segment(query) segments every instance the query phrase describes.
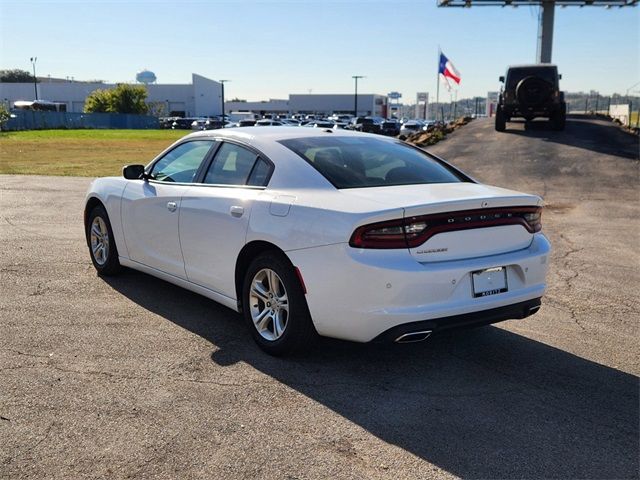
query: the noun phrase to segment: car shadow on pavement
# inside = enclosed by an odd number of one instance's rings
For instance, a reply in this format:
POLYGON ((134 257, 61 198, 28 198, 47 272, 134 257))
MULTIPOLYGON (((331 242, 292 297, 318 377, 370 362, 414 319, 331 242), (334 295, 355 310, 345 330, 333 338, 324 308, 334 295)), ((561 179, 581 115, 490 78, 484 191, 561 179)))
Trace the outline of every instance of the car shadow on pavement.
POLYGON ((638 161, 639 155, 639 137, 623 131, 619 126, 604 119, 594 122, 592 117, 585 117, 576 116, 567 118, 565 131, 555 131, 551 129, 549 122, 538 120, 530 122, 518 121, 508 124, 505 133, 541 139, 548 142, 552 142, 589 150, 595 152, 638 161), (520 124, 515 129, 514 124, 520 124))
POLYGON ((239 315, 205 298, 139 272, 127 270, 119 277, 104 278, 111 287, 137 304, 210 342, 213 348, 211 360, 221 367, 243 362, 328 408, 384 441, 397 446, 457 476, 479 478, 551 477, 556 478, 637 478, 639 398, 637 377, 496 327, 488 327, 431 339, 427 342, 411 345, 365 345, 322 339, 316 348, 292 358, 273 358, 261 352, 253 342, 239 315))

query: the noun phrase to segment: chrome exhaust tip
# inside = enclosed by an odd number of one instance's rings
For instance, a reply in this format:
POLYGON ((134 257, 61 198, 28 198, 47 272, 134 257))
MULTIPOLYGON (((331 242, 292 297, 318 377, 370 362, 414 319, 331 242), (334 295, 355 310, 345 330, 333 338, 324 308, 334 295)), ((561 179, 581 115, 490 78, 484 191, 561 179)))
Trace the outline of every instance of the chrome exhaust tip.
POLYGON ((534 314, 538 312, 540 308, 540 305, 536 305, 538 306, 534 306, 530 308, 529 308, 527 316, 533 315, 534 314))
POLYGON ((423 341, 427 339, 433 332, 430 330, 426 330, 424 331, 419 331, 407 333, 400 336, 395 339, 395 343, 411 343, 423 341))

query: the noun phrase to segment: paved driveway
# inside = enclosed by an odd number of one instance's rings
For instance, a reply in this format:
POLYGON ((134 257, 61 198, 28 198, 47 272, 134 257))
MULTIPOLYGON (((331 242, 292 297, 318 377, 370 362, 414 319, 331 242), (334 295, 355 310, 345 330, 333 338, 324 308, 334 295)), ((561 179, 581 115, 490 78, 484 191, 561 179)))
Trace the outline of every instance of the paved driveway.
POLYGON ((542 221, 553 244, 549 292, 539 313, 529 318, 440 338, 417 345, 364 346, 326 340, 302 358, 272 359, 255 348, 238 315, 208 300, 133 270, 113 279, 97 278, 89 260, 81 223, 82 201, 88 178, 0 176, 0 478, 225 478, 374 479, 468 477, 638 478, 638 408, 639 229, 637 140, 603 121, 570 119, 563 133, 516 125, 509 133, 495 133, 489 120, 476 120, 431 149, 483 181, 543 195, 548 205, 542 221))

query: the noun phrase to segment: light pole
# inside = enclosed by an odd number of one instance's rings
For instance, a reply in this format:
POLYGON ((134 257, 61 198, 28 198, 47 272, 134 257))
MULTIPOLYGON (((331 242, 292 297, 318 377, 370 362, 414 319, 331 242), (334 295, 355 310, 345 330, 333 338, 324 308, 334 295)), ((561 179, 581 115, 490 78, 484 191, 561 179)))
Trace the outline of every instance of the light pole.
POLYGON ((358 90, 358 79, 367 78, 361 75, 355 75, 351 77, 355 80, 355 84, 354 105, 354 117, 358 117, 358 102, 357 98, 358 90))
POLYGON ((34 85, 35 99, 36 100, 38 100, 37 85, 36 71, 36 67, 37 57, 31 57, 30 60, 32 64, 33 68, 34 85))
POLYGON ((224 89, 224 83, 228 82, 231 80, 224 79, 222 80, 218 80, 221 85, 221 93, 222 113, 222 117, 223 127, 225 123, 225 110, 224 89))

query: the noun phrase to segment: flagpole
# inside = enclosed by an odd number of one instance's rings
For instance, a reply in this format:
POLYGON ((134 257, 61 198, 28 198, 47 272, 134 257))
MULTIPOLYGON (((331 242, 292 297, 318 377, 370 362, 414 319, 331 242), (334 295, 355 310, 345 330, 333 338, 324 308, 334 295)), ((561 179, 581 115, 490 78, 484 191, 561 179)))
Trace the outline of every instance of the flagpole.
MULTIPOLYGON (((438 45, 437 67, 437 80, 436 84, 437 88, 436 99, 436 114, 434 119, 437 120, 438 113, 439 95, 439 88, 440 80, 439 78, 440 72, 439 73, 440 68, 441 49, 438 45)), ((444 121, 443 117, 441 120, 444 121)))

